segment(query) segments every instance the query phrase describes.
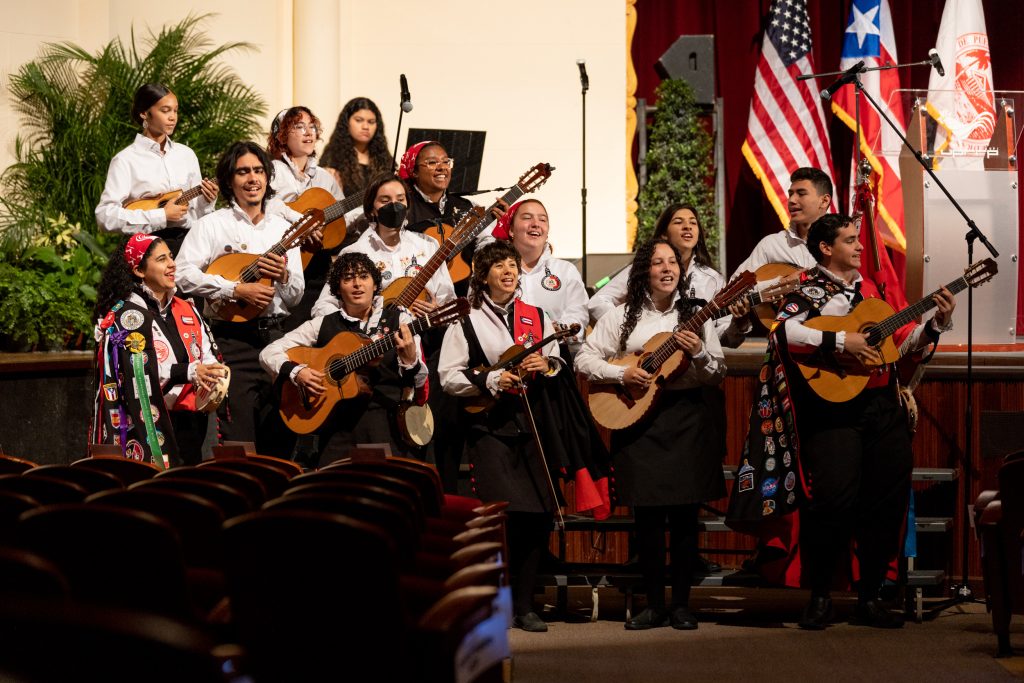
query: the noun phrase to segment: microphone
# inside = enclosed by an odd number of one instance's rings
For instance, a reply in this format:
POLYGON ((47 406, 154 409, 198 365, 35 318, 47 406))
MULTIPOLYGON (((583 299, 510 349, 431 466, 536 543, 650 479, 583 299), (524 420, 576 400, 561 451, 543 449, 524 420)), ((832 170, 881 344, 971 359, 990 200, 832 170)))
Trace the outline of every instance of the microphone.
POLYGON ((865 62, 862 60, 842 73, 844 74, 828 87, 820 92, 820 96, 822 100, 827 101, 831 99, 835 92, 845 85, 854 81, 861 70, 865 66, 865 62))
POLYGON ((589 88, 589 81, 585 65, 585 59, 578 59, 576 62, 579 69, 581 85, 583 92, 587 92, 589 88))
POLYGON ((945 77, 945 71, 941 62, 940 56, 935 48, 933 48, 927 52, 932 65, 935 69, 940 77, 945 77))
POLYGON ((405 74, 400 74, 401 100, 401 108, 403 112, 408 113, 413 110, 413 106, 406 76, 405 74))

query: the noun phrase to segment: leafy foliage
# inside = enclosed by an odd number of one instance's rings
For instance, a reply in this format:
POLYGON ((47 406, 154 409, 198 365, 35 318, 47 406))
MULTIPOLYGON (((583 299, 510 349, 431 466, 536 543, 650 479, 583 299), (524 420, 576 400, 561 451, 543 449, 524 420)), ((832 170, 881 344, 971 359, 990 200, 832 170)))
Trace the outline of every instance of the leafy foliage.
POLYGON ((720 230, 714 193, 713 142, 701 119, 701 108, 696 104, 691 87, 682 80, 669 79, 662 82, 657 89, 657 109, 650 135, 647 159, 648 178, 639 198, 637 245, 650 237, 660 212, 671 203, 690 203, 697 208, 707 244, 713 260, 717 257, 720 230))
POLYGON ((257 137, 266 106, 261 97, 218 59, 228 52, 253 46, 238 41, 214 47, 199 27, 206 15, 189 17, 146 37, 141 50, 133 32, 127 44, 116 38, 93 55, 71 43, 46 44, 37 59, 24 65, 9 77, 8 90, 22 124, 14 145, 16 162, 0 175, 0 257, 5 261, 1 285, 0 336, 24 338, 34 346, 55 330, 26 324, 21 316, 52 319, 56 327, 67 324, 72 332, 90 332, 89 314, 95 299, 95 286, 110 246, 120 237, 99 231, 94 216, 111 157, 132 142, 139 128, 131 119, 132 97, 139 86, 151 82, 165 83, 179 98, 179 119, 174 138, 195 150, 204 176, 212 176, 219 155, 232 141, 257 137), (74 249, 55 250, 55 224, 64 233, 64 248, 74 239, 74 249), (54 287, 67 286, 63 294, 54 287))

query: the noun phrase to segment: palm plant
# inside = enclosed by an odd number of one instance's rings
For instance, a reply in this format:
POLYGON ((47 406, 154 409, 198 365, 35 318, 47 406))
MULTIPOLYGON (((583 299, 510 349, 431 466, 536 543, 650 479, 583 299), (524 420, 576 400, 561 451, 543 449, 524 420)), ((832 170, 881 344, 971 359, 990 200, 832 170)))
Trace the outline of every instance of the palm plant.
MULTIPOLYGON (((10 76, 8 86, 14 108, 21 118, 21 132, 15 140, 15 163, 0 176, 0 258, 26 270, 39 268, 36 250, 48 245, 43 238, 55 222, 76 227, 76 245, 93 258, 96 271, 101 268, 113 237, 99 232, 93 212, 101 194, 111 157, 131 143, 138 130, 130 115, 134 91, 146 82, 162 82, 178 96, 180 109, 175 138, 195 150, 205 176, 212 175, 218 155, 234 140, 257 138, 266 106, 260 95, 219 59, 225 54, 238 49, 253 49, 249 43, 233 42, 217 46, 199 29, 207 15, 191 16, 144 39, 140 50, 133 31, 127 44, 117 37, 93 55, 72 43, 45 44, 38 59, 25 64, 10 76)), ((83 311, 91 311, 90 289, 73 288, 69 295, 81 294, 83 311)), ((70 333, 79 332, 81 317, 66 316, 70 333)), ((0 338, 8 332, 0 315, 0 338)), ((46 312, 24 311, 28 316, 43 316, 46 312)))

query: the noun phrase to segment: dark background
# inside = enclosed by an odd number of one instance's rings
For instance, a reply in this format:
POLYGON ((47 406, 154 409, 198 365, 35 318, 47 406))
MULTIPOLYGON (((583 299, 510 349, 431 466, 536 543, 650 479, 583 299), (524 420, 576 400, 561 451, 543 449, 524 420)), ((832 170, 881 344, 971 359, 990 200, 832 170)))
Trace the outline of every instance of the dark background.
MULTIPOLYGON (((653 66, 679 35, 714 34, 716 95, 723 98, 726 193, 725 197, 727 265, 730 273, 749 253, 760 238, 780 228, 779 221, 742 154, 756 66, 760 55, 762 24, 772 3, 768 0, 706 0, 701 2, 672 0, 636 0, 637 25, 632 44, 632 55, 638 82, 636 97, 654 101, 654 90, 661 81, 653 66)), ((1020 0, 983 0, 996 90, 1024 90, 1024 51, 1021 46, 1024 29, 1024 3, 1020 0)), ((901 62, 922 61, 935 43, 945 0, 890 0, 898 58, 901 62)), ((813 62, 817 72, 837 71, 852 0, 809 0, 808 6, 813 39, 813 62)), ((846 188, 853 134, 824 107, 829 122, 837 189, 846 188)), ((926 89, 931 69, 915 66, 901 71, 901 87, 926 89)), ((1024 276, 1019 280, 1018 309, 1018 335, 1024 328, 1024 276)), ((1020 192, 1020 215, 1024 217, 1024 192, 1020 192)), ((995 244, 1005 258, 1010 251, 995 244)), ((837 199, 845 198, 845 191, 841 191, 837 199)))

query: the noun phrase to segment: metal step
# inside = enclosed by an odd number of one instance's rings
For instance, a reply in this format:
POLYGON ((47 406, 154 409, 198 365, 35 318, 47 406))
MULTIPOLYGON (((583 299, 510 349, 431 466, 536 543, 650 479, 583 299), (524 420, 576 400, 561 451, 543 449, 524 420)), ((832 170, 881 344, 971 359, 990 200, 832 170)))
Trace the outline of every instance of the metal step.
MULTIPOLYGON (((939 482, 946 482, 955 481, 958 477, 958 470, 953 468, 922 468, 913 468, 912 480, 918 482, 926 481, 939 482)), ((735 479, 735 475, 738 468, 734 466, 727 465, 723 467, 723 472, 726 480, 731 480, 735 479)))
MULTIPOLYGON (((604 520, 598 520, 582 515, 567 515, 565 519, 565 531, 599 531, 603 532, 620 531, 631 531, 633 526, 633 517, 629 515, 614 515, 604 520)), ((917 517, 915 521, 915 527, 918 533, 936 533, 949 531, 952 527, 952 519, 945 517, 917 517)), ((706 517, 698 519, 699 530, 709 532, 727 532, 732 530, 726 526, 724 517, 706 517)))

